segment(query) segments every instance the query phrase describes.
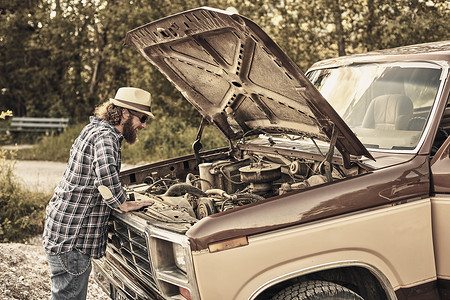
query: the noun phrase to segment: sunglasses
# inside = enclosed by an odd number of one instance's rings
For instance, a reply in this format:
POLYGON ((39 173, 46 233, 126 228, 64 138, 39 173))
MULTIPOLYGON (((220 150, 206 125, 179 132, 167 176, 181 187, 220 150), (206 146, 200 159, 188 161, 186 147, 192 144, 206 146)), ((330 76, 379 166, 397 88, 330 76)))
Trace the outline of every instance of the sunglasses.
POLYGON ((142 114, 139 113, 130 109, 128 109, 129 113, 134 116, 138 117, 141 123, 146 123, 148 119, 148 115, 142 114))

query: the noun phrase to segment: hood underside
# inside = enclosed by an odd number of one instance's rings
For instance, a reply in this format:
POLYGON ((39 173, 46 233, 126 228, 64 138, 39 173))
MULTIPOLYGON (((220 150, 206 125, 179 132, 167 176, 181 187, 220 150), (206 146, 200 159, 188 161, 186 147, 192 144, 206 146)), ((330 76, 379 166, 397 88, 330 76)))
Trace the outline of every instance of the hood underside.
POLYGON ((286 54, 281 50, 263 30, 251 21, 237 14, 232 14, 224 11, 203 7, 164 18, 132 30, 126 36, 126 44, 131 45, 162 72, 182 93, 185 98, 201 113, 203 117, 224 134, 228 139, 233 140, 260 133, 284 133, 330 141, 333 131, 337 134, 336 147, 347 161, 350 154, 358 156, 364 155, 371 158, 367 150, 330 105, 286 54))

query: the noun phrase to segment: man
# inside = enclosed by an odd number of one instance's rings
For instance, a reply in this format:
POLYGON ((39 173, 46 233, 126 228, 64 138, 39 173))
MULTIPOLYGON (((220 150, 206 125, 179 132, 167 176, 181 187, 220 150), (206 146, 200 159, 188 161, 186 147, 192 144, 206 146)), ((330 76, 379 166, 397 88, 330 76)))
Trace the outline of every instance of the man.
POLYGON ((86 299, 88 280, 91 269, 91 258, 99 258, 105 255, 107 239, 107 222, 112 209, 118 208, 124 211, 136 210, 154 203, 150 201, 129 201, 119 179, 119 175, 121 163, 121 145, 122 139, 131 144, 136 141, 137 131, 146 128, 146 122, 148 117, 154 118, 151 109, 151 94, 141 89, 130 87, 119 88, 114 99, 96 108, 94 116, 90 117, 90 123, 86 125, 72 145, 66 170, 49 203, 46 210, 46 219, 43 237, 43 245, 46 252, 51 271, 52 291, 52 299, 86 299))

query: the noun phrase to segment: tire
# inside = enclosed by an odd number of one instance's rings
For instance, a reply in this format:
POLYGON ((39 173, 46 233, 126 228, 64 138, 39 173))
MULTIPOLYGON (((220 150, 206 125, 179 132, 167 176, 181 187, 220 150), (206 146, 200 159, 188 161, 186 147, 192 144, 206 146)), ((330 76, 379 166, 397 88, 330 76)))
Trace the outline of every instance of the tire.
POLYGON ((340 285, 331 282, 323 281, 307 281, 292 285, 282 290, 270 299, 273 300, 362 300, 364 299, 351 290, 340 285))

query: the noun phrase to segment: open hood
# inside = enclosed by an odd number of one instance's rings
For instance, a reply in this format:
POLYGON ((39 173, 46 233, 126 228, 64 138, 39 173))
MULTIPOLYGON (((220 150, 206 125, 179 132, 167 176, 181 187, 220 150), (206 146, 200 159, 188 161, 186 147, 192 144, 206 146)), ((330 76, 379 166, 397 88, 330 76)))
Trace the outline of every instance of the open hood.
POLYGON ((363 145, 336 112, 292 61, 272 40, 260 27, 245 17, 220 10, 203 7, 170 16, 145 25, 128 32, 125 43, 134 47, 149 61, 159 69, 182 93, 185 98, 213 125, 231 140, 258 133, 283 133, 315 138, 325 141, 335 140, 336 146, 347 163, 350 155, 372 157, 363 145))

